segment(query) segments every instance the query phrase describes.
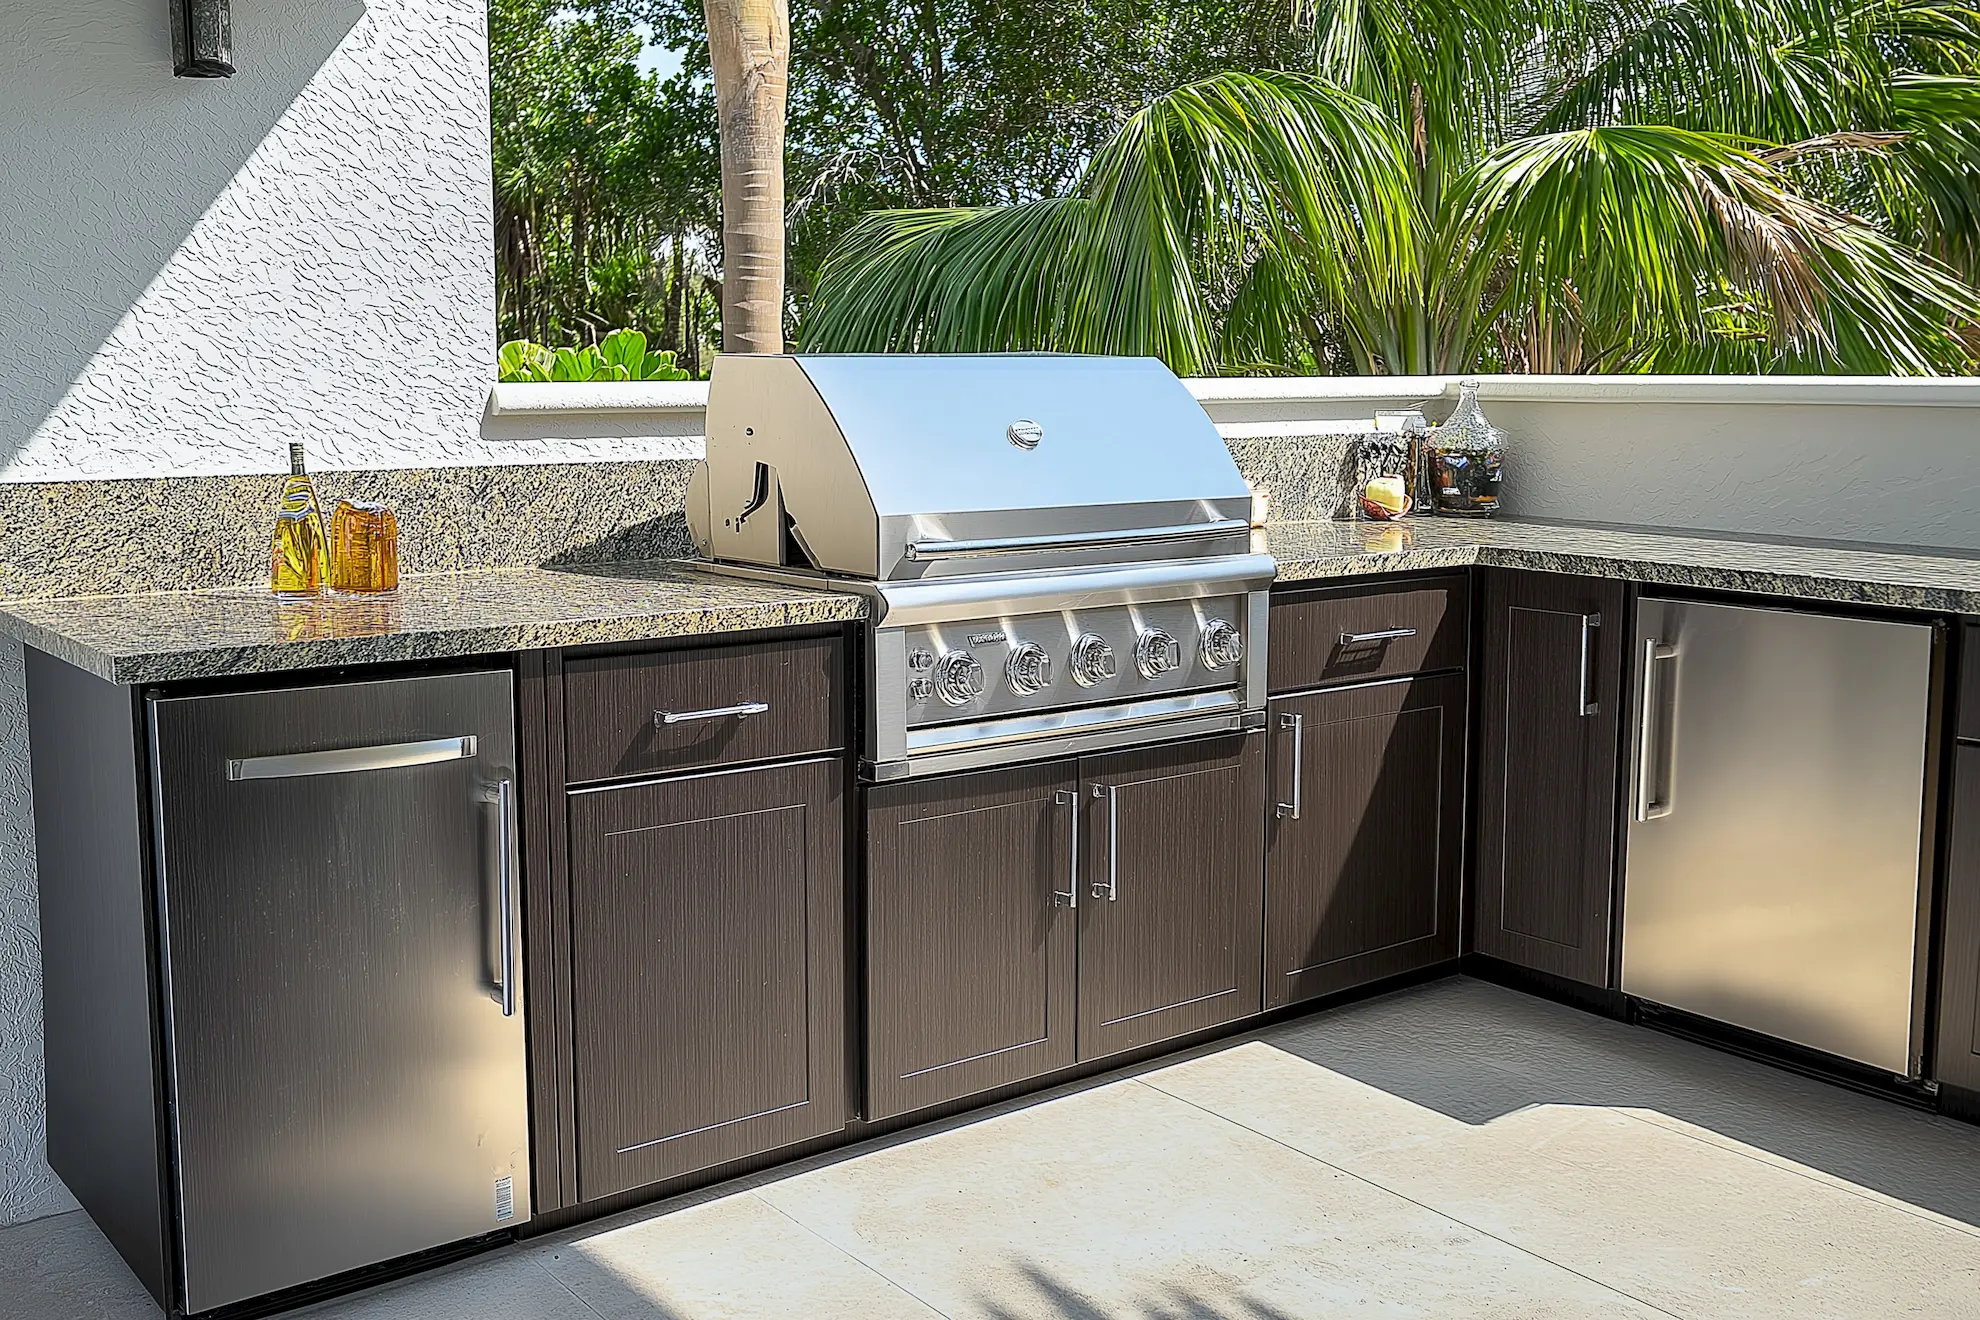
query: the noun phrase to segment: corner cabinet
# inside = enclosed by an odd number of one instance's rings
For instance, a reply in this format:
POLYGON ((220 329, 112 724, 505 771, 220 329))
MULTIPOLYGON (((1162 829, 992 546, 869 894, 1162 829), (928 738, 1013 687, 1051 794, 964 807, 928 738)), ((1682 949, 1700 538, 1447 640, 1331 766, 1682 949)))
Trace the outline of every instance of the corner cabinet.
POLYGON ((1629 597, 1623 582, 1514 571, 1489 571, 1484 575, 1477 846, 1472 921, 1474 951, 1522 967, 1598 987, 1611 986, 1619 778, 1629 597))
POLYGON ((1385 681, 1274 699, 1270 709, 1274 789, 1268 818, 1266 1006, 1275 1008, 1457 959, 1460 944, 1466 683, 1460 672, 1385 681))
POLYGON ((1439 575, 1380 584, 1288 591, 1273 602, 1270 792, 1265 808, 1266 848, 1264 1006, 1273 1009, 1452 962, 1460 955, 1470 584, 1464 575, 1439 575))
POLYGON ((866 795, 867 854, 865 899, 867 1064, 865 1119, 882 1119, 1032 1079, 1060 1069, 1247 1017, 1258 1012, 1263 739, 1255 733, 874 787, 866 795))

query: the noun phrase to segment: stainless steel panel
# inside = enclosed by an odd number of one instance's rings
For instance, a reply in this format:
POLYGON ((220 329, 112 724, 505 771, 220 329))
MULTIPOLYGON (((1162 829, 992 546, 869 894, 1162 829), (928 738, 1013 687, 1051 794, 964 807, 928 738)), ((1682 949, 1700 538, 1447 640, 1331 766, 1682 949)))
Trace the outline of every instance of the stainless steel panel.
POLYGON ((1646 598, 1639 606, 1632 820, 1628 828, 1622 967, 1625 992, 1903 1075, 1917 1071, 1912 1008, 1933 630, 1927 626, 1646 598))
MULTIPOLYGON (((873 355, 791 357, 724 355, 711 377, 706 481, 697 481, 689 513, 696 542, 716 559, 819 569, 869 578, 928 577, 977 572, 967 558, 908 559, 911 542, 1004 542, 1013 537, 1060 538, 1174 525, 1248 522, 1252 498, 1216 429, 1179 380, 1155 359, 1038 355, 873 355), (1013 442, 1017 422, 1036 423, 1037 445, 1013 442)), ((1090 563, 1195 553, 1186 546, 1158 543, 1027 552, 1027 562, 1090 563)), ((1201 553, 1220 553, 1213 540, 1201 553)))
POLYGON ((504 671, 160 701, 151 704, 168 1065, 186 1310, 203 1310, 522 1222, 530 1206, 524 1035, 513 904, 514 826, 501 809, 515 773, 512 682, 504 671), (477 756, 323 777, 228 780, 226 761, 466 735, 477 739, 477 756))
MULTIPOLYGON (((1159 602, 1136 606, 1109 606, 917 626, 903 630, 909 657, 918 650, 935 657, 967 650, 986 670, 985 692, 962 707, 951 706, 934 694, 919 698, 908 693, 906 682, 899 693, 876 695, 906 697, 906 724, 911 732, 925 725, 977 721, 1020 712, 1033 713, 1132 700, 1187 691, 1241 686, 1241 665, 1212 669, 1203 662, 1199 640, 1210 621, 1221 619, 1241 629, 1245 625, 1246 600, 1244 596, 1159 602), (1024 695, 1012 690, 1003 673, 1008 653, 1028 641, 1041 646, 1052 662, 1052 682, 1039 692, 1024 695), (1113 649, 1117 662, 1114 676, 1084 687, 1071 676, 1069 658, 1075 639, 1089 634, 1103 638, 1113 649), (1135 642, 1144 630, 1161 629, 1178 640, 1181 664, 1169 672, 1150 680, 1135 669, 1135 642)), ((916 677, 910 665, 907 684, 916 677)))

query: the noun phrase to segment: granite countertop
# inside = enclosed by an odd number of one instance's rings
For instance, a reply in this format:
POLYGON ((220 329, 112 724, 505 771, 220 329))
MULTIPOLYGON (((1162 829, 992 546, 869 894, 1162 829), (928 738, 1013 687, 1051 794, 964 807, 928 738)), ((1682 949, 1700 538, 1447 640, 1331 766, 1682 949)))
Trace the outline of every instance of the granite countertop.
POLYGON ((1651 584, 1737 591, 1801 599, 1980 615, 1980 556, 1951 550, 1562 523, 1423 518, 1391 523, 1358 521, 1292 522, 1268 525, 1262 540, 1278 561, 1280 583, 1318 581, 1360 575, 1479 565, 1625 579, 1651 584))
MULTIPOLYGON (((394 595, 282 601, 260 588, 0 601, 0 631, 114 682, 130 685, 239 674, 735 632, 862 619, 868 612, 862 597, 725 576, 679 560, 558 568, 495 570, 407 577, 394 595)), ((1282 584, 1479 564, 1836 602, 1980 615, 1980 557, 1948 551, 1573 524, 1424 518, 1389 524, 1347 521, 1282 522, 1269 525, 1258 539, 1277 558, 1282 584)))
POLYGON ((862 597, 722 576, 676 560, 552 569, 495 570, 405 577, 397 592, 374 597, 334 596, 287 602, 260 588, 0 601, 0 631, 115 683, 134 685, 192 678, 734 632, 861 619, 868 610, 862 597))

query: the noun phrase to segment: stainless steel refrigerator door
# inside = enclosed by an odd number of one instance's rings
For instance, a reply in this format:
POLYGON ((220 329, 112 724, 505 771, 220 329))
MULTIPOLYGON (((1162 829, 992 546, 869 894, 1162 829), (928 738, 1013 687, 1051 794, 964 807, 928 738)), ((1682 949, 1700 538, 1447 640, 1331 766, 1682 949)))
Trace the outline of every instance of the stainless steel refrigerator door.
POLYGON ((520 997, 513 701, 508 672, 474 673, 151 702, 169 1075, 186 1310, 203 1310, 522 1222, 529 1208, 525 1041, 520 997))
POLYGON ((1630 994, 1904 1075, 1916 1071, 1913 1005, 1933 630, 1928 626, 1646 598, 1639 605, 1635 660, 1637 675, 1623 926, 1622 989, 1630 994))

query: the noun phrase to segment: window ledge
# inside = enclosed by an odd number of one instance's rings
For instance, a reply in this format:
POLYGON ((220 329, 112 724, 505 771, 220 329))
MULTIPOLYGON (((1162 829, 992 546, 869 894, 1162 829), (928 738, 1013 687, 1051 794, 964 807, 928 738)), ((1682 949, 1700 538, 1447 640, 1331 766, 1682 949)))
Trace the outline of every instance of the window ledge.
POLYGON ((610 413, 698 413, 706 409, 708 390, 706 381, 498 383, 493 386, 488 415, 498 417, 520 417, 610 413))

